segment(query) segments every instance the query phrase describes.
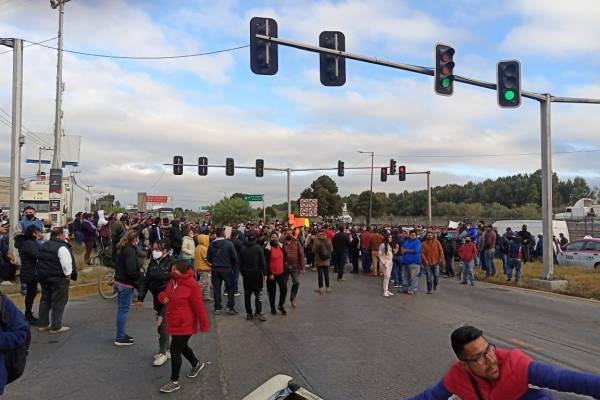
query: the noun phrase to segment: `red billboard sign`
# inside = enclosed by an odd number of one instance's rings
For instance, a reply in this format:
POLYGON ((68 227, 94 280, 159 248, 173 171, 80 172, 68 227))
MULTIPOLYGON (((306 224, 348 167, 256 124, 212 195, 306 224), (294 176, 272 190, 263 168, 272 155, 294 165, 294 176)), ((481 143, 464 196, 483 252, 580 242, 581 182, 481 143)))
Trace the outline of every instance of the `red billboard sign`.
POLYGON ((149 203, 168 203, 169 201, 169 196, 163 195, 147 195, 146 198, 146 202, 149 203))

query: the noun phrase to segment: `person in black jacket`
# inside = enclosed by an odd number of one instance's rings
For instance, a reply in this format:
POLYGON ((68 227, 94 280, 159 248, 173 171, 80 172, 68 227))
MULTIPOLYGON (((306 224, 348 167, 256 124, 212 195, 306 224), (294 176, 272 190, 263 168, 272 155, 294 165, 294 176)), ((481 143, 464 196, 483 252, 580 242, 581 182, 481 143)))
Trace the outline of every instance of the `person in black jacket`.
POLYGON ((267 321, 262 312, 262 299, 263 287, 267 272, 264 250, 258 245, 254 234, 250 234, 246 243, 244 243, 240 256, 240 270, 243 280, 245 307, 247 315, 247 321, 256 318, 262 321, 267 321), (251 296, 255 295, 255 315, 252 311, 251 296))
POLYGON ((37 268, 40 243, 43 238, 43 231, 34 225, 30 225, 25 231, 23 239, 19 244, 18 248, 21 261, 20 276, 21 283, 25 285, 27 293, 25 299, 25 316, 30 325, 37 325, 38 319, 33 316, 32 309, 35 298, 38 292, 38 279, 37 268))
POLYGON ((166 308, 158 299, 159 293, 165 290, 171 278, 171 266, 175 260, 170 253, 171 248, 169 240, 155 241, 152 248, 152 257, 147 269, 144 279, 141 280, 138 295, 138 307, 141 307, 147 293, 150 290, 153 300, 153 308, 156 313, 156 317, 157 329, 159 337, 159 352, 154 355, 153 366, 161 366, 167 362, 169 355, 167 351, 169 347, 169 337, 167 333, 165 316, 166 308))
POLYGON ((338 274, 337 281, 345 281, 344 274, 345 266, 347 259, 349 250, 351 243, 349 236, 345 231, 343 224, 338 227, 338 231, 335 235, 332 240, 333 250, 333 262, 335 270, 338 274))
POLYGON ((169 234, 169 237, 173 254, 175 258, 179 258, 181 252, 183 240, 183 234, 180 228, 180 221, 175 219, 171 222, 171 226, 169 234))
POLYGON ((225 233, 224 228, 216 228, 216 239, 210 244, 207 255, 208 263, 211 264, 211 278, 213 287, 214 307, 214 313, 218 315, 221 311, 222 306, 221 297, 222 286, 224 282, 228 296, 226 313, 233 315, 238 313, 235 309, 235 292, 232 283, 234 266, 238 265, 238 257, 233 242, 224 239, 225 233))
POLYGON ((445 261, 445 270, 447 277, 454 277, 455 275, 452 265, 454 257, 456 253, 456 242, 452 236, 448 233, 446 228, 443 228, 442 233, 439 239, 443 249, 445 261))
POLYGON ((118 305, 116 319, 116 326, 117 330, 116 337, 114 344, 117 346, 128 346, 134 344, 134 338, 126 334, 127 315, 133 298, 134 288, 137 288, 142 277, 141 268, 137 252, 137 248, 139 241, 139 234, 134 230, 129 230, 123 237, 117 246, 117 263, 115 271, 115 282, 114 284, 118 294, 118 305))

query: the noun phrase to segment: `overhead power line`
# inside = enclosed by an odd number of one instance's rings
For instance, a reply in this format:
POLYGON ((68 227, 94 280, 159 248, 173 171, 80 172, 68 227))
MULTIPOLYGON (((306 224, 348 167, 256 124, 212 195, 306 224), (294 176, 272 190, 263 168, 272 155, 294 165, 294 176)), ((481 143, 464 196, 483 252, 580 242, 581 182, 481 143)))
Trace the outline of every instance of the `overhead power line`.
MULTIPOLYGON (((114 55, 88 52, 82 51, 63 49, 63 52, 86 56, 116 59, 152 60, 171 59, 188 58, 204 56, 227 52, 233 51, 249 47, 249 44, 228 48, 206 52, 176 55, 160 56, 134 56, 114 55)), ((56 47, 45 45, 40 42, 35 43, 25 40, 25 42, 42 47, 54 50, 60 50, 56 47)))
MULTIPOLYGON (((465 158, 470 156, 463 154, 445 154, 437 155, 439 154, 423 155, 402 155, 392 154, 394 155, 386 154, 376 154, 375 157, 387 157, 410 158, 465 158)), ((530 152, 528 153, 518 153, 484 154, 475 154, 473 155, 480 158, 483 157, 507 157, 526 156, 541 155, 541 152, 530 152)), ((600 152, 600 149, 589 149, 587 150, 559 151, 553 152, 554 155, 569 154, 589 153, 593 153, 600 152)))

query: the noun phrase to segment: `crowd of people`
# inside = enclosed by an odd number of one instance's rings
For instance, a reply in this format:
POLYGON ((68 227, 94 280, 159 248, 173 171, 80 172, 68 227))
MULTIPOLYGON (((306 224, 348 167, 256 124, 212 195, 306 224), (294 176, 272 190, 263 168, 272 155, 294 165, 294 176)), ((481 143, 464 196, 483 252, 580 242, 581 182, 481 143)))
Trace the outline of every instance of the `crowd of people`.
MULTIPOLYGON (((500 259, 505 277, 518 285, 523 264, 541 254, 541 237, 536 241, 524 225, 519 232, 508 228, 501 236, 491 225, 463 223, 457 229, 390 226, 375 227, 340 224, 334 228, 326 224, 309 227, 296 227, 281 223, 249 223, 223 227, 213 226, 210 222, 190 221, 183 217, 173 219, 148 217, 132 214, 79 213, 63 227, 48 228, 35 214, 35 209, 27 207, 19 224, 19 233, 15 240, 20 260, 20 279, 25 300, 25 319, 40 330, 53 334, 65 332, 71 329, 62 323, 64 310, 68 300, 70 281, 77 280, 77 269, 72 244, 84 248, 84 263, 91 266, 93 257, 100 258, 101 264, 115 268, 115 287, 117 299, 115 346, 132 346, 136 340, 127 333, 127 318, 131 305, 140 309, 147 295, 151 294, 158 336, 158 350, 153 359, 153 366, 161 366, 171 360, 171 378, 160 390, 169 393, 179 389, 179 376, 183 357, 191 364, 190 378, 196 377, 205 364, 201 363, 187 343, 192 335, 209 329, 205 303, 211 303, 214 314, 237 314, 236 297, 240 296, 240 276, 246 320, 268 321, 263 312, 263 290, 266 285, 269 310, 272 315, 288 315, 287 306, 298 307, 302 276, 309 268, 317 273, 314 291, 319 295, 332 294, 331 269, 339 284, 343 284, 347 272, 381 278, 381 295, 388 298, 397 293, 416 294, 422 290, 429 295, 438 290, 441 274, 449 278, 457 276, 462 284, 475 285, 474 269, 479 266, 487 277, 497 275, 496 262, 500 259), (39 286, 42 294, 37 318, 33 312, 33 305, 39 286), (425 276, 426 288, 419 288, 419 276, 425 276)), ((2 274, 4 280, 14 280, 15 266, 2 274)), ((562 237, 556 248, 566 245, 566 238, 562 237)))

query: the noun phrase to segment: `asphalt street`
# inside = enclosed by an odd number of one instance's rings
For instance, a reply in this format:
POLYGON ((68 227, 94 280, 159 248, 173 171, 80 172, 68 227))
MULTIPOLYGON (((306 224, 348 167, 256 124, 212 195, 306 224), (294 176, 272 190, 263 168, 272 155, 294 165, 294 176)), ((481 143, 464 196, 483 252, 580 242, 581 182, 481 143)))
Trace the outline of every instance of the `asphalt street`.
MULTIPOLYGON (((6 388, 6 399, 142 399, 168 397, 176 399, 238 400, 272 376, 282 373, 292 376, 301 384, 325 399, 403 399, 438 381, 454 359, 449 343, 449 334, 454 328, 466 323, 482 327, 490 341, 505 347, 520 347, 540 361, 600 374, 600 303, 581 299, 479 283, 474 287, 460 286, 456 280, 442 279, 439 290, 430 296, 422 292, 415 296, 397 295, 391 298, 381 297, 381 279, 348 274, 348 282, 333 282, 333 294, 322 295, 312 292, 316 285, 316 273, 308 271, 303 277, 297 310, 289 308, 288 316, 267 314, 268 322, 246 321, 241 297, 236 298, 239 316, 211 316, 211 333, 194 336, 191 343, 200 359, 211 362, 195 381, 182 377, 183 389, 170 395, 159 394, 158 388, 169 379, 169 365, 158 368, 150 364, 158 346, 150 300, 142 312, 131 311, 128 332, 137 339, 135 346, 120 348, 113 346, 116 302, 93 297, 70 301, 63 321, 74 329, 63 335, 33 332, 32 349, 25 376, 6 388)), ((183 376, 189 367, 184 361, 183 376)), ((579 397, 567 395, 559 398, 568 399, 579 397)))

